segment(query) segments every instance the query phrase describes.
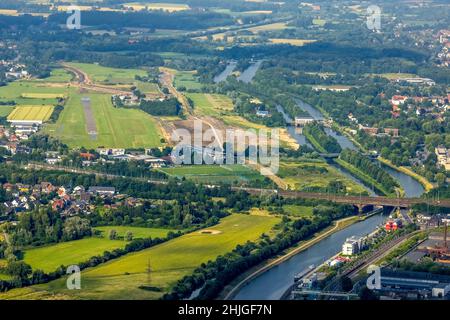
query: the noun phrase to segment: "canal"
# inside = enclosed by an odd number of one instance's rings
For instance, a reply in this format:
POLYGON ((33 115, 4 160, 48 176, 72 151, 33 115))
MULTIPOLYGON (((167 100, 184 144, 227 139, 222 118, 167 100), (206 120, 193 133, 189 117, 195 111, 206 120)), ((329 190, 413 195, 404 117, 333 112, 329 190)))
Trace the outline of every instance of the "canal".
MULTIPOLYGON (((405 192, 405 197, 418 197, 422 195, 425 191, 423 187, 419 182, 408 175, 387 166, 380 164, 383 168, 388 173, 397 180, 405 192)), ((342 148, 343 149, 348 148, 354 150, 358 150, 351 140, 344 136, 329 128, 325 128, 325 132, 329 135, 335 138, 342 148)), ((299 99, 295 99, 296 102, 299 108, 307 112, 310 116, 316 120, 324 120, 325 118, 323 114, 317 109, 299 99)), ((339 170, 348 177, 353 177, 353 181, 359 181, 360 185, 362 182, 357 179, 344 170, 342 170, 339 166, 335 165, 333 166, 339 170)), ((373 190, 366 188, 372 196, 373 194, 373 190)), ((297 142, 301 144, 302 139, 297 142)))
MULTIPOLYGON (((380 225, 382 225, 386 217, 380 214, 377 214, 363 221, 352 225, 331 235, 287 260, 272 268, 257 277, 253 279, 238 291, 234 298, 236 300, 275 300, 280 299, 285 292, 293 283, 295 275, 304 270, 313 264, 317 266, 339 252, 344 241, 349 237, 354 235, 359 236, 363 236, 372 232, 380 225)), ((407 197, 419 197, 425 190, 418 181, 403 173, 386 166, 382 167, 396 179, 403 188, 407 197)), ((310 116, 317 120, 323 120, 324 116, 316 109, 300 100, 297 100, 297 105, 302 109, 308 112, 310 116)), ((336 133, 337 140, 343 148, 350 147, 356 150, 356 146, 346 137, 338 134, 330 129, 327 133, 334 136, 336 133)), ((300 145, 308 144, 304 136, 289 125, 288 130, 300 145)), ((277 106, 278 111, 282 113, 287 123, 291 123, 292 119, 286 114, 281 106, 277 106)), ((348 177, 361 184, 363 183, 337 166, 334 166, 348 177)), ((369 193, 373 195, 373 191, 368 189, 369 193)))
POLYGON ((250 83, 253 79, 260 67, 263 61, 264 60, 259 60, 254 63, 251 64, 247 69, 243 71, 239 77, 236 79, 245 83, 250 83))
POLYGON ((227 65, 225 69, 219 74, 215 76, 213 80, 215 84, 216 83, 219 83, 226 80, 227 77, 230 76, 236 67, 237 66, 237 62, 235 61, 230 61, 227 65))
POLYGON ((233 299, 238 300, 276 300, 280 299, 287 289, 293 284, 295 275, 312 265, 318 266, 325 261, 339 252, 346 239, 354 235, 359 236, 364 236, 375 230, 378 226, 382 225, 386 217, 381 214, 377 214, 362 221, 352 225, 331 235, 289 259, 272 268, 250 281, 246 286, 242 287, 233 299))

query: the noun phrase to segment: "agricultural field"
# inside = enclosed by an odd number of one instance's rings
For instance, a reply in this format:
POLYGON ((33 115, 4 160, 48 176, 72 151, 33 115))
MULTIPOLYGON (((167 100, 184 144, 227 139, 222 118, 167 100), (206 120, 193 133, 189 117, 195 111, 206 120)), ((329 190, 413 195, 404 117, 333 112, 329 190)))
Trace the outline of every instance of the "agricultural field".
POLYGON ((345 186, 348 193, 358 194, 366 191, 362 186, 358 185, 348 178, 343 175, 336 169, 325 162, 282 161, 277 175, 285 181, 292 190, 307 191, 313 191, 319 189, 323 189, 327 188, 328 184, 333 181, 341 181, 345 186))
POLYGON ((277 31, 287 29, 288 27, 285 23, 279 22, 281 23, 272 23, 270 24, 253 27, 244 30, 252 31, 250 32, 256 33, 268 31, 277 31))
POLYGON ((56 124, 50 124, 46 126, 45 132, 59 139, 71 147, 77 147, 96 148, 100 146, 115 148, 159 147, 161 144, 161 132, 154 118, 140 110, 134 109, 116 108, 112 106, 110 95, 104 94, 85 94, 73 93, 67 101, 65 108, 60 115, 56 124), (97 131, 95 140, 88 134, 86 124, 86 119, 81 99, 84 97, 90 97, 92 105, 92 110, 97 131))
POLYGON ((215 94, 191 93, 187 93, 186 96, 191 99, 194 103, 194 110, 196 114, 210 116, 221 116, 221 114, 228 112, 233 111, 233 104, 231 99, 225 95, 215 94))
POLYGON ((174 81, 174 85, 176 88, 185 87, 187 90, 192 89, 200 89, 202 88, 202 84, 198 82, 195 76, 196 71, 176 71, 174 81))
POLYGON ((37 80, 39 81, 57 83, 66 83, 71 81, 72 79, 72 74, 67 71, 67 70, 59 68, 55 69, 52 69, 50 73, 50 77, 49 77, 42 79, 37 80))
POLYGON ((13 111, 15 107, 13 106, 0 106, 0 117, 6 117, 13 111))
POLYGON ((276 224, 280 222, 280 218, 269 216, 235 214, 221 220, 219 224, 206 230, 193 232, 145 250, 129 254, 96 267, 84 270, 82 280, 82 290, 67 290, 65 277, 46 284, 38 285, 27 288, 12 290, 5 294, 0 294, 0 299, 20 299, 25 296, 29 299, 47 297, 55 295, 75 299, 158 299, 174 285, 182 277, 189 274, 202 263, 212 260, 234 249, 239 244, 258 239, 264 233, 269 233, 276 224), (161 292, 139 289, 142 285, 160 288, 161 292), (152 270, 150 281, 146 270, 149 264, 152 270))
POLYGON ((268 40, 271 42, 269 43, 276 44, 289 44, 293 46, 303 46, 310 43, 316 42, 316 40, 308 40, 296 39, 278 38, 272 38, 268 40))
POLYGON ((241 184, 258 182, 263 183, 265 177, 261 176, 259 172, 254 170, 248 166, 235 164, 237 165, 190 165, 159 169, 160 171, 165 173, 171 177, 184 178, 194 181, 197 183, 218 183, 241 184))
POLYGON ((184 4, 166 3, 153 3, 147 2, 149 3, 142 2, 136 3, 138 2, 135 2, 131 3, 127 3, 123 4, 123 7, 133 9, 134 11, 147 10, 161 10, 171 12, 190 10, 190 9, 189 5, 184 4))
POLYGON ((48 246, 24 250, 24 261, 34 269, 40 269, 46 272, 52 272, 62 265, 66 266, 83 262, 96 255, 101 255, 105 251, 111 251, 117 248, 124 248, 127 242, 122 240, 112 240, 105 238, 90 237, 79 240, 64 242, 48 246))
POLYGON ((29 95, 39 95, 48 94, 54 96, 68 96, 68 88, 61 86, 50 86, 45 84, 40 81, 17 81, 9 83, 7 86, 0 87, 0 101, 3 102, 10 101, 14 101, 18 105, 56 105, 59 99, 53 98, 36 98, 23 97, 23 94, 29 95))
POLYGON ((68 63, 68 65, 81 70, 86 73, 93 82, 104 84, 126 84, 130 85, 134 84, 135 80, 135 75, 146 76, 147 74, 145 70, 137 69, 125 69, 105 67, 98 65, 94 64, 80 63, 68 63))
POLYGON ((110 230, 116 230, 118 237, 124 237, 128 231, 132 232, 134 238, 165 238, 170 231, 176 232, 176 230, 157 228, 134 227, 130 226, 103 226, 99 227, 95 227, 94 230, 100 231, 103 237, 108 237, 110 230))
POLYGON ((63 94, 44 93, 22 93, 21 96, 22 98, 31 99, 63 99, 67 97, 63 94))
POLYGON ((36 121, 40 121, 44 122, 49 119, 53 111, 54 107, 52 106, 18 106, 11 112, 7 118, 9 120, 13 120, 36 121))

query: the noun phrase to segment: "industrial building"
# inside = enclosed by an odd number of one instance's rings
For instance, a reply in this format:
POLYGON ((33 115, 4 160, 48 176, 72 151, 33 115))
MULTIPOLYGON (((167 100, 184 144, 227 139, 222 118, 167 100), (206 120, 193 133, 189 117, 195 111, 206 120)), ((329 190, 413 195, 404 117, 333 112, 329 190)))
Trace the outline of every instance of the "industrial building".
POLYGON ((401 271, 390 269, 382 269, 380 281, 381 288, 377 290, 382 297, 402 299, 450 299, 450 276, 439 275, 423 272, 401 271))

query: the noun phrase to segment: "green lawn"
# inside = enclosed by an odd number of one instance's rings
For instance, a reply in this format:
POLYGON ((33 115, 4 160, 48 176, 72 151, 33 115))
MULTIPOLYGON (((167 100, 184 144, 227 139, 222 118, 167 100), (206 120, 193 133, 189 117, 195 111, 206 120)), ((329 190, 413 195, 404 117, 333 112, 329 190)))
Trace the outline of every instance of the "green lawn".
POLYGON ((313 215, 313 207, 297 205, 285 205, 284 204, 283 209, 288 215, 298 217, 311 218, 313 215))
POLYGON ((66 278, 59 279, 46 284, 39 285, 28 288, 13 290, 5 294, 0 294, 0 299, 12 298, 17 299, 26 298, 37 299, 51 295, 58 294, 66 298, 78 299, 158 299, 174 285, 182 277, 189 274, 202 263, 215 259, 218 255, 222 255, 232 250, 239 244, 258 239, 263 233, 267 233, 279 222, 280 218, 269 216, 257 216, 237 214, 225 218, 217 225, 207 229, 218 232, 217 234, 209 234, 198 231, 180 237, 148 249, 127 255, 96 267, 83 271, 81 283, 82 290, 66 290, 66 278), (155 292, 139 289, 143 285, 149 285, 160 288, 162 292, 155 292), (150 262, 151 271, 150 283, 146 270, 150 262))
POLYGON ((177 231, 175 230, 164 229, 156 228, 134 227, 126 226, 102 226, 93 228, 102 232, 102 236, 108 237, 110 230, 114 229, 117 233, 119 237, 123 237, 130 230, 133 234, 133 238, 150 238, 148 237, 155 238, 165 238, 170 231, 177 231))
POLYGON ((203 85, 197 81, 195 77, 195 72, 193 71, 177 71, 175 75, 174 81, 174 85, 176 88, 185 87, 187 90, 192 89, 200 89, 203 85))
POLYGON ((65 265, 66 266, 83 262, 96 255, 101 255, 105 251, 111 251, 117 248, 123 248, 127 242, 120 240, 110 240, 107 238, 100 238, 92 237, 79 240, 64 242, 48 246, 26 250, 24 252, 24 261, 33 267, 33 269, 40 269, 46 272, 52 272, 61 265, 65 265))
POLYGON ((242 165, 187 165, 185 166, 181 166, 169 168, 164 168, 159 170, 173 177, 184 178, 200 183, 242 183, 259 181, 263 182, 264 178, 259 172, 249 167, 242 165))
POLYGON ((146 76, 147 74, 145 70, 137 69, 125 69, 105 67, 98 65, 94 64, 80 63, 70 63, 68 64, 83 71, 88 74, 92 81, 101 83, 106 84, 133 84, 135 80, 135 75, 146 76))
POLYGON ((161 145, 161 141, 160 130, 154 118, 142 111, 136 109, 114 108, 111 102, 110 95, 102 94, 84 94, 72 93, 67 103, 56 124, 47 125, 45 129, 46 132, 72 147, 78 147, 95 148, 101 146, 115 148, 157 147, 161 145), (92 139, 87 132, 84 110, 81 101, 84 96, 90 97, 98 134, 96 139, 92 139))

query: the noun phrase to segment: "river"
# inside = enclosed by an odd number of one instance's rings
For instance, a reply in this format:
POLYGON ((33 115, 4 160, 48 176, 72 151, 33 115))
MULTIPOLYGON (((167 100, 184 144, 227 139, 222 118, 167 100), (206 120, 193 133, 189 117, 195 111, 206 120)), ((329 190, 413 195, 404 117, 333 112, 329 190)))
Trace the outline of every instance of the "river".
POLYGON ((348 237, 355 235, 360 236, 365 236, 373 231, 384 222, 385 216, 378 214, 363 221, 354 224, 329 236, 305 250, 265 272, 249 282, 247 285, 241 288, 234 298, 236 300, 276 300, 280 299, 286 290, 293 284, 295 275, 304 270, 313 264, 317 266, 336 254, 341 250, 342 245, 348 237))
MULTIPOLYGON (((285 292, 293 283, 295 275, 304 270, 313 264, 317 266, 339 252, 344 241, 349 237, 354 235, 363 236, 368 234, 375 230, 378 225, 382 224, 385 218, 380 214, 371 217, 363 221, 352 225, 327 237, 309 248, 297 254, 289 259, 270 269, 252 280, 238 291, 234 299, 251 300, 275 300, 280 299, 285 292)), ((397 180, 405 191, 406 197, 418 197, 425 191, 420 183, 406 174, 395 170, 389 167, 383 166, 385 170, 397 180)), ((316 109, 300 100, 296 100, 300 108, 308 112, 310 116, 317 120, 323 120, 324 116, 316 109)), ((334 136, 333 132, 339 137, 338 141, 342 147, 351 146, 356 149, 356 147, 347 137, 339 135, 330 129, 327 133, 334 136)), ((307 144, 305 137, 299 133, 295 133, 295 128, 288 126, 289 134, 293 129, 295 134, 292 134, 299 144, 303 145, 307 144)), ((282 113, 287 123, 292 123, 290 117, 286 114, 281 106, 277 106, 278 111, 282 113)), ((360 184, 362 183, 358 179, 336 166, 345 175, 360 184)), ((374 194, 372 190, 366 188, 372 196, 374 194)))
POLYGON ((215 76, 213 80, 215 84, 216 83, 219 83, 226 80, 227 77, 230 76, 236 67, 237 66, 237 62, 235 61, 230 61, 224 70, 219 74, 215 76))
POLYGON ((243 71, 239 77, 236 79, 245 83, 250 83, 253 79, 261 65, 263 61, 264 60, 259 60, 254 63, 251 64, 247 69, 243 71))
MULTIPOLYGON (((418 197, 423 194, 425 190, 421 184, 416 180, 409 176, 401 172, 384 165, 382 165, 383 169, 396 179, 404 190, 406 197, 418 197)), ((348 148, 354 150, 358 150, 351 140, 345 136, 340 134, 329 128, 325 128, 325 132, 329 135, 334 137, 338 142, 343 149, 348 148)), ((316 120, 324 120, 325 118, 323 114, 319 110, 304 102, 299 99, 295 99, 298 106, 303 110, 307 112, 310 116, 316 120)), ((334 167, 338 168, 339 170, 347 176, 353 177, 353 180, 358 182, 361 184, 363 183, 346 172, 346 171, 335 165, 334 167)), ((373 191, 367 188, 366 189, 373 195, 373 191)), ((298 140, 299 144, 301 144, 302 139, 298 140)))

